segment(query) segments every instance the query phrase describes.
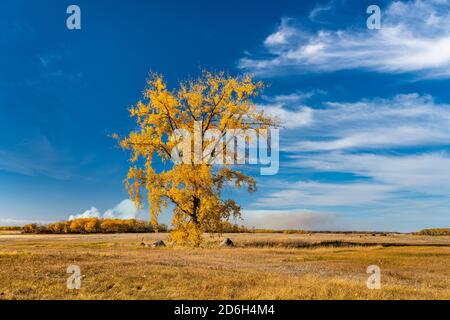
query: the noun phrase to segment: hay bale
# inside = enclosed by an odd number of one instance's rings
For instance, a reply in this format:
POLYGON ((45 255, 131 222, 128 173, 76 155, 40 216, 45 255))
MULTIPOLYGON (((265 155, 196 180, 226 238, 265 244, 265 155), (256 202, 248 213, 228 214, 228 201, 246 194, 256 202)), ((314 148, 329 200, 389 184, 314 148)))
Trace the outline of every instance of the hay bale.
POLYGON ((234 244, 232 240, 228 238, 224 239, 219 245, 219 247, 234 247, 234 244))
POLYGON ((162 240, 159 240, 155 241, 152 245, 153 248, 158 247, 166 247, 166 245, 162 240))

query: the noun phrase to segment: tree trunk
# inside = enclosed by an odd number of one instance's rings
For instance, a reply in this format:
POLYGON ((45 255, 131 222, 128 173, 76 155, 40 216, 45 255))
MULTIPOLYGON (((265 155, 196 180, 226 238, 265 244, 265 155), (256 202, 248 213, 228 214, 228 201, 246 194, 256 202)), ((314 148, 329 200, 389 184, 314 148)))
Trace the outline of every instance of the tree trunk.
POLYGON ((199 226, 198 215, 198 211, 200 204, 200 198, 196 197, 194 197, 193 200, 193 208, 192 219, 193 223, 197 226, 199 226))

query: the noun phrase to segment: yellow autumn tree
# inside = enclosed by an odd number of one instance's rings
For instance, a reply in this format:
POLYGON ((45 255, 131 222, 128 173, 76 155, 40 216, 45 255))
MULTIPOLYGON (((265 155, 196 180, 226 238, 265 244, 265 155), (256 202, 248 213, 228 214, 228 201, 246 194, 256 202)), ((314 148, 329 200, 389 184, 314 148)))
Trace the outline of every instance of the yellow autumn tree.
MULTIPOLYGON (((170 202, 174 205, 171 238, 174 243, 198 245, 205 230, 221 231, 223 227, 223 222, 232 217, 240 217, 240 207, 233 199, 222 199, 222 190, 225 185, 231 185, 237 188, 246 186, 249 192, 255 191, 256 184, 254 179, 237 170, 233 166, 216 160, 218 156, 226 156, 224 149, 219 148, 217 142, 211 149, 211 142, 216 140, 207 134, 213 130, 221 139, 229 129, 250 129, 263 131, 276 124, 274 120, 257 109, 252 101, 264 86, 262 82, 255 82, 250 75, 234 77, 219 73, 204 72, 197 80, 182 81, 176 89, 169 89, 161 75, 153 74, 147 81, 147 86, 143 93, 143 99, 129 110, 131 116, 136 121, 137 129, 124 138, 114 135, 119 141, 122 148, 131 150, 131 166, 125 180, 125 184, 131 198, 139 208, 143 208, 143 198, 147 198, 153 225, 157 227, 157 219, 163 207, 167 207, 170 202), (188 152, 179 149, 180 144, 185 136, 178 134, 180 130, 202 140, 201 149, 189 140, 188 152), (163 164, 164 170, 156 170, 155 162, 156 157, 163 164), (200 152, 201 159, 197 159, 200 152)), ((219 143, 231 143, 223 140, 219 143)))

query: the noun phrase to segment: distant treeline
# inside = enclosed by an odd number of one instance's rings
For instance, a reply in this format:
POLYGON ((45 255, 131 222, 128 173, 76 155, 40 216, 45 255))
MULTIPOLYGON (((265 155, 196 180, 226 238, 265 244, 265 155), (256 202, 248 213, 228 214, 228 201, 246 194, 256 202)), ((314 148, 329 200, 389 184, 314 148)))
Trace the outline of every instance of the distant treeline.
POLYGON ((450 228, 434 228, 430 229, 424 229, 418 232, 414 233, 415 235, 419 235, 438 236, 446 236, 450 235, 450 228))
POLYGON ((252 231, 244 226, 240 226, 237 224, 233 224, 228 221, 223 221, 221 225, 219 227, 213 228, 206 228, 205 232, 208 233, 247 233, 252 232, 252 231))
MULTIPOLYGON (((154 232, 157 230, 149 223, 144 221, 133 219, 122 220, 120 219, 110 219, 88 218, 81 218, 68 221, 57 222, 46 225, 28 224, 22 227, 22 232, 30 234, 78 234, 101 233, 145 233, 154 232)), ((167 226, 163 224, 160 224, 157 229, 158 232, 167 232, 167 226)))
MULTIPOLYGON (((114 219, 83 218, 67 221, 57 222, 45 225, 39 224, 28 224, 22 227, 17 227, 8 230, 19 230, 23 233, 32 234, 78 234, 101 233, 148 233, 155 232, 155 228, 149 223, 141 220, 131 219, 126 220, 114 219)), ((221 225, 220 230, 207 229, 206 232, 211 233, 274 233, 297 234, 307 233, 302 230, 277 230, 248 228, 242 225, 234 224, 226 221, 221 225)), ((168 227, 161 223, 158 227, 158 232, 168 232, 168 227)))
POLYGON ((302 234, 307 233, 306 231, 302 230, 292 230, 290 229, 282 230, 264 229, 248 228, 242 225, 240 226, 237 224, 230 223, 229 221, 224 221, 221 226, 219 230, 212 230, 207 229, 206 232, 209 233, 215 233, 219 231, 221 232, 219 233, 273 233, 296 234, 302 234))
POLYGON ((0 226, 0 231, 21 231, 22 229, 22 227, 18 226, 0 226))
POLYGON ((259 233, 273 233, 292 234, 302 234, 311 233, 304 230, 290 229, 279 230, 267 229, 253 229, 248 232, 259 233))
MULTIPOLYGON (((149 223, 141 220, 131 219, 126 220, 114 219, 84 218, 67 221, 57 222, 45 225, 37 224, 28 224, 22 227, 18 226, 0 226, 0 231, 21 231, 22 233, 37 234, 73 234, 102 233, 151 233, 156 231, 154 227, 149 223)), ((392 234, 396 234, 399 232, 389 232, 357 231, 308 231, 296 229, 275 230, 271 229, 264 229, 248 228, 242 225, 235 224, 225 221, 219 230, 206 230, 207 233, 265 233, 288 234, 332 233, 351 234, 370 234, 374 235, 378 234, 383 235, 392 234)), ((441 236, 450 236, 450 228, 431 228, 412 233, 414 235, 441 236)), ((158 227, 158 232, 165 232, 169 231, 167 225, 161 223, 158 227)))

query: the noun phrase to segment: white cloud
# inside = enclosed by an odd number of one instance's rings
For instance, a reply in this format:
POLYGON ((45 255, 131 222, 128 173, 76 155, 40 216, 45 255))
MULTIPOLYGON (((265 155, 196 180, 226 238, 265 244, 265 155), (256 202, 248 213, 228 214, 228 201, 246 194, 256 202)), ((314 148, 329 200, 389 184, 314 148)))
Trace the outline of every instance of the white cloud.
POLYGON ((264 110, 268 116, 269 115, 278 119, 281 121, 283 126, 290 129, 302 127, 307 126, 311 123, 312 119, 312 114, 313 112, 311 108, 305 106, 301 106, 291 110, 285 108, 283 104, 272 104, 268 105, 261 105, 257 107, 264 110))
POLYGON ((261 197, 256 201, 255 206, 262 207, 293 208, 299 205, 306 206, 347 206, 374 203, 382 200, 389 196, 389 193, 395 191, 394 187, 389 185, 369 182, 335 183, 325 183, 313 181, 300 181, 288 184, 281 190, 275 191, 264 197, 261 197))
POLYGON ((450 106, 445 104, 436 104, 431 96, 414 94, 398 95, 390 99, 382 99, 364 100, 353 103, 326 103, 324 108, 310 110, 310 117, 309 126, 297 130, 295 140, 289 141, 287 145, 282 146, 285 151, 296 152, 317 152, 321 151, 371 149, 399 148, 423 146, 441 146, 450 144, 450 106))
POLYGON ((316 4, 316 6, 311 11, 308 16, 309 19, 313 21, 316 21, 317 19, 322 13, 327 12, 335 8, 335 0, 334 2, 333 0, 329 2, 324 4, 316 4))
POLYGON ((328 92, 321 90, 312 90, 304 92, 299 91, 288 94, 282 94, 270 97, 266 96, 263 97, 264 103, 257 105, 258 109, 263 110, 269 115, 278 119, 282 122, 282 126, 288 129, 293 129, 308 126, 310 126, 313 119, 313 109, 305 105, 304 102, 315 95, 323 95, 328 92))
POLYGON ((450 157, 446 152, 405 155, 387 155, 365 154, 346 154, 333 152, 333 153, 318 154, 305 156, 299 156, 297 162, 290 164, 297 167, 310 168, 320 171, 352 173, 361 177, 367 177, 371 178, 378 183, 386 184, 399 191, 413 191, 431 195, 448 195, 450 191, 450 157))
POLYGON ((267 37, 264 42, 265 46, 270 47, 278 46, 281 45, 285 45, 287 44, 291 37, 295 36, 298 32, 297 28, 292 27, 289 25, 290 19, 283 18, 280 27, 278 30, 267 37))
POLYGON ((99 210, 95 207, 92 206, 91 208, 80 214, 76 215, 70 215, 68 220, 71 220, 83 218, 101 218, 102 216, 102 215, 99 210))
POLYGON ((356 148, 372 148, 395 147, 413 146, 419 144, 434 144, 448 141, 448 135, 443 135, 439 132, 428 131, 422 128, 403 126, 395 128, 381 128, 370 131, 365 131, 349 135, 343 138, 331 141, 308 141, 303 143, 299 143, 298 146, 301 149, 313 151, 322 150, 334 150, 356 148))
POLYGON ((335 229, 337 224, 338 216, 332 213, 326 213, 314 212, 307 210, 245 210, 242 215, 243 219, 243 225, 250 228, 262 228, 279 230, 282 229, 295 229, 316 230, 335 229))
POLYGON ((289 128, 284 132, 281 146, 289 160, 282 162, 281 172, 292 174, 320 174, 323 179, 333 174, 333 180, 309 181, 287 181, 275 183, 271 181, 264 189, 273 191, 266 196, 259 198, 254 205, 263 208, 275 208, 292 209, 300 207, 305 208, 357 208, 358 212, 363 211, 373 213, 392 210, 406 214, 412 212, 417 215, 418 209, 424 206, 441 215, 445 211, 441 204, 446 202, 450 189, 450 154, 447 150, 450 145, 450 105, 436 103, 431 96, 414 94, 398 95, 389 99, 366 99, 351 103, 339 102, 329 102, 318 108, 311 108, 311 119, 306 125, 295 128, 289 128), (336 173, 341 174, 339 180, 334 179, 336 173))
POLYGON ((128 199, 125 199, 117 205, 112 209, 107 210, 104 214, 104 218, 126 219, 133 219, 137 217, 139 213, 138 209, 132 201, 128 199))
MULTIPOLYGON (((265 48, 272 57, 268 58, 244 58, 240 60, 239 66, 255 73, 267 75, 286 72, 322 71, 332 71, 348 69, 364 69, 392 73, 419 72, 425 77, 450 77, 450 5, 448 1, 425 1, 418 0, 408 2, 394 1, 386 9, 382 8, 382 28, 378 30, 368 30, 365 25, 365 20, 360 27, 350 27, 344 30, 320 30, 314 33, 308 33, 304 28, 295 25, 293 19, 283 19, 276 31, 267 37, 264 43, 265 48)), ((311 14, 316 15, 314 9, 311 14)))
POLYGON ((297 91, 293 93, 287 94, 283 94, 272 96, 263 96, 264 100, 270 103, 281 103, 285 104, 302 103, 306 100, 314 96, 327 94, 327 92, 323 90, 320 90, 316 89, 318 90, 302 91, 297 91))
POLYGON ((131 200, 125 199, 113 208, 106 210, 103 215, 96 207, 92 207, 84 212, 80 214, 76 215, 70 215, 68 220, 72 220, 82 218, 98 218, 121 219, 134 219, 139 218, 137 217, 143 213, 139 210, 131 200))

